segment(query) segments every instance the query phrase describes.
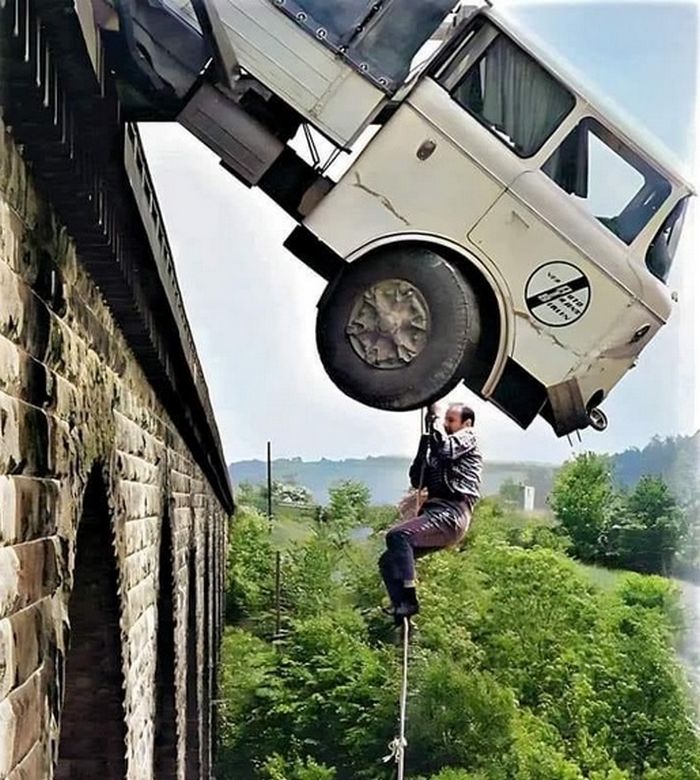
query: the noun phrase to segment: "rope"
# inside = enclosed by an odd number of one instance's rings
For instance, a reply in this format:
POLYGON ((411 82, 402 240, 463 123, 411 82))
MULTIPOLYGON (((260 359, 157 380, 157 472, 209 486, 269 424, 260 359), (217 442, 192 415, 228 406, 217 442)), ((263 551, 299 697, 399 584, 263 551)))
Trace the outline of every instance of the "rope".
MULTIPOLYGON (((396 780, 404 780, 405 754, 407 743, 405 734, 406 730, 406 718, 408 687, 408 659, 410 628, 410 622, 408 617, 403 617, 403 632, 402 678, 400 698, 399 735, 388 744, 389 754, 383 757, 383 763, 394 761, 397 766, 396 780)), ((420 496, 425 476, 426 465, 425 459, 421 465, 419 484, 416 496, 416 515, 420 508, 420 496)), ((427 421, 421 414, 421 433, 427 433, 429 429, 427 421)))
MULTIPOLYGON (((421 502, 421 495, 424 485, 425 480, 426 462, 425 457, 421 465, 419 483, 416 493, 416 508, 415 512, 417 516, 420 512, 421 502)), ((427 421, 427 417, 429 412, 429 408, 426 408, 425 417, 422 411, 420 412, 421 416, 421 436, 429 432, 430 427, 427 421)))
POLYGON ((400 701, 399 734, 389 744, 389 754, 382 759, 384 763, 394 760, 397 765, 397 771, 396 780, 404 780, 405 752, 407 742, 405 734, 408 685, 408 657, 410 626, 409 618, 404 616, 403 629, 403 648, 402 671, 402 679, 400 701))

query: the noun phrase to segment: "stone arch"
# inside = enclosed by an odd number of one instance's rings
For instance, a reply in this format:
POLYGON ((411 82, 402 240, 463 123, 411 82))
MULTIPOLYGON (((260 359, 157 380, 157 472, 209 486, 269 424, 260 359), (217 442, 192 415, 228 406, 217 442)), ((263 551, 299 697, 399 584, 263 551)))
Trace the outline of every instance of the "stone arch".
POLYGON ((69 603, 70 640, 65 665, 65 690, 61 718, 61 729, 55 780, 123 780, 126 776, 126 732, 117 566, 114 553, 107 491, 100 467, 96 466, 90 474, 84 494, 82 512, 77 531, 72 591, 69 603))
POLYGON ((199 682, 198 645, 197 592, 197 579, 196 548, 194 544, 189 554, 188 571, 187 641, 186 698, 187 723, 186 738, 186 774, 187 780, 199 780, 201 775, 200 742, 199 682))
POLYGON ((177 780, 178 764, 177 760, 176 693, 175 685, 176 665, 175 636, 175 614, 172 529, 169 515, 166 511, 162 521, 159 551, 158 579, 156 668, 155 685, 156 703, 154 749, 154 776, 160 780, 177 780))
POLYGON ((209 778, 211 769, 211 721, 212 677, 213 669, 211 661, 211 628, 212 624, 211 617, 211 575, 210 516, 207 512, 202 538, 204 545, 203 597, 202 614, 203 654, 202 675, 203 680, 201 697, 202 707, 203 741, 202 762, 203 776, 209 778))

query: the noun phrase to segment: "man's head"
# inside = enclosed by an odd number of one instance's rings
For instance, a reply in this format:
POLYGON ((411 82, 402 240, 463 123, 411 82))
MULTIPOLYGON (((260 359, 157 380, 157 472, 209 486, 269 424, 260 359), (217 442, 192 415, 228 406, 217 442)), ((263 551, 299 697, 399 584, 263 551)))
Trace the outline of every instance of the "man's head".
POLYGON ((452 434, 465 427, 473 427, 475 420, 475 413, 469 406, 459 403, 454 403, 449 406, 446 412, 444 420, 444 426, 447 433, 452 434))

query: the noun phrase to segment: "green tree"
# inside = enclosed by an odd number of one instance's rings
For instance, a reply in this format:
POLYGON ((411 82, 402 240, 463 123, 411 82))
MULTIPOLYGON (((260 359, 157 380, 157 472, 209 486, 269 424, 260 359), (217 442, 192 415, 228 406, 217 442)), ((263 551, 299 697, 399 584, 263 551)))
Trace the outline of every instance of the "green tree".
POLYGON ((457 766, 473 770, 480 768, 509 749, 512 739, 513 722, 516 714, 516 702, 512 691, 487 672, 467 669, 439 654, 433 654, 420 672, 420 679, 410 712, 411 734, 411 757, 416 769, 429 771, 441 766, 457 766))
POLYGON ((376 533, 380 533, 387 530, 398 521, 399 517, 397 507, 392 505, 376 505, 368 507, 366 514, 366 524, 376 533))
POLYGON ((689 529, 687 515, 680 507, 664 481, 658 477, 646 476, 640 480, 634 490, 626 499, 624 510, 618 522, 611 527, 608 534, 608 547, 612 560, 616 565, 642 572, 668 574, 675 558, 687 541, 689 529))
POLYGON ((620 499, 614 488, 611 473, 610 461, 608 457, 589 452, 578 456, 564 465, 557 476, 550 498, 550 503, 555 514, 573 543, 576 556, 585 561, 600 560, 604 555, 604 536, 620 510, 620 499))
POLYGON ((324 522, 326 532, 338 541, 344 541, 349 530, 365 525, 371 498, 369 489, 363 483, 351 480, 344 480, 333 485, 329 490, 329 504, 324 510, 322 518, 324 522))
POLYGON ((672 494, 667 484, 659 477, 645 476, 639 482, 627 501, 628 515, 645 529, 644 549, 646 566, 642 570, 668 574, 673 559, 679 551, 687 535, 688 527, 687 517, 672 494))
MULTIPOLYGON (((665 578, 629 573, 596 585, 588 568, 535 539, 547 527, 541 523, 504 510, 499 501, 484 501, 475 513, 474 526, 461 552, 454 550, 420 560, 421 613, 411 646, 407 760, 410 775, 439 780, 700 780, 700 747, 685 679, 674 652, 675 634, 681 624, 677 586, 665 578)), ((225 780, 377 780, 390 774, 378 764, 396 730, 400 661, 386 616, 377 609, 382 588, 375 564, 381 538, 341 543, 323 531, 295 544, 285 565, 287 638, 274 647, 238 627, 226 631, 220 672, 222 745, 219 776, 225 780)), ((264 546, 263 525, 253 516, 245 527, 231 530, 234 545, 264 546)), ((648 489, 654 500, 636 498, 629 505, 652 516, 669 509, 661 491, 648 489)), ((238 550, 236 579, 244 583, 256 578, 254 554, 238 550)), ((248 605, 265 602, 246 584, 238 601, 248 605)), ((250 627, 251 617, 243 613, 243 626, 250 627)))
POLYGON ((218 668, 220 704, 218 710, 219 718, 220 746, 217 763, 217 776, 225 778, 238 777, 246 768, 246 761, 239 748, 241 741, 246 739, 252 703, 264 692, 278 689, 269 695, 273 698, 280 696, 280 689, 274 673, 276 666, 275 650, 266 642, 241 629, 226 627, 222 641, 221 650, 221 661, 218 668))
POLYGON ((298 758, 292 761, 287 760, 279 754, 274 754, 265 761, 262 770, 262 777, 266 780, 333 780, 336 776, 335 770, 316 763, 313 759, 308 757, 304 761, 298 758))
POLYGON ((267 506, 266 489, 260 485, 245 481, 238 484, 235 488, 234 493, 237 505, 243 508, 254 509, 264 514, 267 510, 267 506))
POLYGON ((340 549, 337 543, 325 533, 316 533, 306 543, 293 546, 285 555, 282 585, 283 601, 286 615, 305 618, 314 616, 328 610, 332 610, 339 600, 342 589, 342 584, 339 574, 340 560, 340 549))
POLYGON ((522 489, 520 485, 515 482, 512 478, 508 478, 499 486, 499 498, 505 506, 514 509, 522 507, 522 489))
POLYGON ((289 761, 311 756, 317 762, 336 769, 339 778, 345 780, 376 777, 374 767, 390 739, 394 728, 397 691, 396 655, 393 648, 371 646, 360 616, 348 610, 337 609, 332 613, 296 622, 294 638, 285 647, 274 672, 275 684, 263 686, 249 704, 248 715, 238 747, 239 753, 253 766, 276 754, 282 755, 289 761))
POLYGON ((259 619, 271 607, 274 587, 274 552, 271 544, 269 523, 258 511, 241 507, 232 521, 230 529, 226 580, 225 611, 227 622, 233 623, 252 618, 259 619))

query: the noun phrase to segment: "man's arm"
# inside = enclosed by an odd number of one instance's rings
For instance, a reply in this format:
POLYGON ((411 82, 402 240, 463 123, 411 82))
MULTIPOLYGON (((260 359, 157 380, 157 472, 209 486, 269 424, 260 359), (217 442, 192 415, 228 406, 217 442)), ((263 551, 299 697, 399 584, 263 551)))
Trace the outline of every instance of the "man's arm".
POLYGON ((422 487, 421 483, 426 463, 427 452, 430 442, 430 438, 427 434, 423 434, 420 440, 418 450, 409 470, 409 478, 412 487, 418 489, 422 487))
POLYGON ((430 451, 443 460, 453 460, 471 452, 476 448, 476 438, 474 433, 469 429, 460 431, 456 434, 447 435, 435 422, 430 432, 430 451))

